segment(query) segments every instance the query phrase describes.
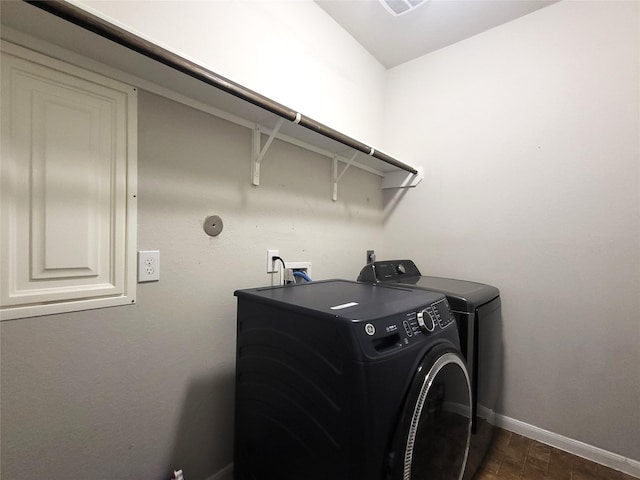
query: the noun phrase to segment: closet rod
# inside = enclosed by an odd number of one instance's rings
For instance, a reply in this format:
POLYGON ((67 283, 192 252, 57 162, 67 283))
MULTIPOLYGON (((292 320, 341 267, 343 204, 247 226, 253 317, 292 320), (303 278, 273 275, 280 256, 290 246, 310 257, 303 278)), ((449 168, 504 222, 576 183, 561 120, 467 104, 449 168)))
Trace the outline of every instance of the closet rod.
POLYGON ((108 39, 123 46, 221 90, 308 129, 412 174, 418 174, 416 169, 390 156, 318 122, 258 93, 246 88, 178 55, 167 50, 102 19, 78 7, 63 0, 23 0, 32 5, 108 39))

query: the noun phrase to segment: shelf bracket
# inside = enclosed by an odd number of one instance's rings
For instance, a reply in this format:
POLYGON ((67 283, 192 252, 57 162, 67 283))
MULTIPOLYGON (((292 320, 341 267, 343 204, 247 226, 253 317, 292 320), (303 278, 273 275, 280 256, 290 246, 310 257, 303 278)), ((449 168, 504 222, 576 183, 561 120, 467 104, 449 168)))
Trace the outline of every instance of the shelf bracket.
POLYGON ((252 179, 252 184, 256 186, 260 185, 260 171, 261 163, 271 144, 277 135, 285 119, 284 118, 280 118, 273 129, 264 146, 261 147, 261 136, 262 130, 260 125, 256 124, 253 130, 252 141, 252 173, 251 171, 252 179))
POLYGON ((333 183, 332 200, 337 202, 338 184, 340 180, 347 170, 352 164, 357 156, 358 152, 356 151, 352 157, 348 162, 340 174, 338 174, 338 161, 337 156, 333 156, 333 173, 332 177, 333 179, 333 183))
POLYGON ((400 189, 416 187, 424 178, 424 167, 416 167, 417 173, 415 174, 403 171, 397 171, 387 172, 382 179, 382 189, 400 189))

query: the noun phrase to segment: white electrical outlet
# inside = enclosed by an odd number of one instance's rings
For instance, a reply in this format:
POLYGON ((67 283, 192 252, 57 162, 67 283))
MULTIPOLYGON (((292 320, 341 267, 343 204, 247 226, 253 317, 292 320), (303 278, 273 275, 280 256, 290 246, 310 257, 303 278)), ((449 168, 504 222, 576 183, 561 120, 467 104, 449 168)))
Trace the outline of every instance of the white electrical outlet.
POLYGON ((157 249, 153 251, 138 251, 138 283, 154 281, 159 281, 160 275, 160 253, 157 249))
POLYGON ((280 268, 280 260, 273 261, 273 257, 279 257, 279 250, 271 249, 273 250, 267 250, 267 273, 274 273, 279 272, 280 268))

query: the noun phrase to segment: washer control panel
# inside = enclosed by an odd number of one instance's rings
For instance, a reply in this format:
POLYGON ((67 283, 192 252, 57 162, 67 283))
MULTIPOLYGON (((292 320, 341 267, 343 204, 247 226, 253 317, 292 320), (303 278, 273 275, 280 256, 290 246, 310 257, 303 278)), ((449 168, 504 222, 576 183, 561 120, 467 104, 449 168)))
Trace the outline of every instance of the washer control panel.
POLYGON ((452 325, 455 320, 444 295, 440 300, 413 311, 407 312, 401 315, 366 322, 358 323, 356 327, 360 331, 358 336, 369 353, 381 354, 411 345, 417 342, 423 341, 425 335, 434 335, 452 325))
POLYGON ((444 299, 431 305, 421 312, 418 313, 418 321, 422 329, 428 332, 433 332, 436 327, 445 328, 455 321, 448 304, 447 300, 444 299), (422 324, 420 321, 422 317, 422 324))
POLYGON ((452 324, 455 320, 445 297, 443 299, 428 306, 421 310, 407 314, 408 319, 403 322, 407 335, 410 336, 421 333, 432 333, 438 328, 443 329, 452 324))

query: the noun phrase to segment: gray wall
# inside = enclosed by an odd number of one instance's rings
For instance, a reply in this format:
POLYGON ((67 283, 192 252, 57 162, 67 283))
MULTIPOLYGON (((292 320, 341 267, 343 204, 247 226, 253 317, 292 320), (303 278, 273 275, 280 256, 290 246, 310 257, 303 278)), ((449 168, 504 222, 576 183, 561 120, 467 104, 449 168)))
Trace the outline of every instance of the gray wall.
POLYGON ((169 479, 173 468, 183 468, 188 480, 206 479, 232 462, 233 390, 235 354, 235 289, 271 284, 273 278, 265 272, 267 248, 278 248, 287 261, 311 261, 314 279, 337 277, 354 278, 364 262, 366 249, 378 247, 382 228, 382 200, 377 176, 351 168, 341 182, 338 202, 331 202, 331 161, 276 140, 264 160, 261 187, 250 186, 250 131, 145 92, 139 92, 139 175, 138 248, 161 250, 161 281, 138 285, 137 305, 3 322, 1 326, 2 380, 2 478, 20 480, 49 478, 96 479, 169 479), (200 226, 209 213, 222 216, 226 228, 218 238, 207 237, 200 226))
MULTIPOLYGON (((365 249, 375 248, 381 257, 412 256, 428 273, 474 279, 497 285, 503 293, 505 329, 505 393, 500 412, 515 419, 640 461, 640 328, 636 302, 640 296, 639 99, 638 5, 634 2, 571 2, 565 1, 388 72, 385 150, 427 168, 426 181, 396 202, 383 203, 376 177, 353 169, 342 179, 338 203, 330 202, 330 162, 276 141, 264 162, 261 187, 249 186, 250 132, 144 92, 140 92, 139 248, 161 250, 162 275, 160 283, 138 285, 138 305, 1 323, 2 477, 9 479, 72 478, 167 478, 172 468, 184 468, 188 480, 207 478, 231 462, 235 303, 233 289, 271 283, 264 269, 266 248, 279 248, 285 259, 313 261, 314 278, 354 277, 362 265, 365 249), (200 230, 205 215, 221 214, 226 230, 214 240, 200 230)), ((340 95, 353 90, 341 82, 340 95)))
POLYGON ((640 6, 637 2, 561 2, 390 71, 386 113, 388 146, 402 157, 423 158, 426 169, 425 185, 406 194, 385 225, 386 249, 396 256, 415 258, 423 270, 431 274, 465 278, 496 285, 502 291, 504 322, 504 396, 499 412, 507 417, 635 460, 640 461, 640 319, 637 306, 640 292, 640 6))

